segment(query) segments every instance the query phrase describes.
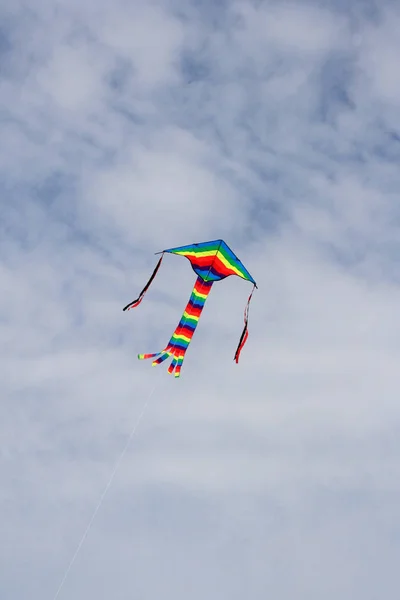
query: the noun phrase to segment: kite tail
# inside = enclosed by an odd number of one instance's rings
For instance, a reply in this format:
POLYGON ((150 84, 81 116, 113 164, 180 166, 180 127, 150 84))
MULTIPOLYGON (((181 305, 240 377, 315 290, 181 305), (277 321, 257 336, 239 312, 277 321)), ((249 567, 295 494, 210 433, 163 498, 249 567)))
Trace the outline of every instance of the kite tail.
POLYGON ((234 358, 234 359, 238 364, 240 354, 248 338, 248 320, 249 308, 250 302, 256 286, 254 285, 253 289, 249 297, 245 308, 244 315, 244 328, 240 338, 239 342, 234 358))
POLYGON ((129 310, 138 306, 141 302, 145 294, 150 286, 156 275, 160 267, 164 254, 163 252, 149 280, 141 292, 138 298, 135 300, 131 302, 123 308, 123 311, 128 310, 129 310))
POLYGON ((167 346, 161 352, 153 354, 139 354, 138 359, 155 358, 152 365, 156 366, 171 356, 174 357, 168 369, 168 372, 176 377, 180 376, 181 369, 185 354, 190 343, 204 307, 205 302, 212 287, 213 281, 205 281, 199 276, 196 281, 188 303, 183 313, 182 317, 171 338, 167 346))

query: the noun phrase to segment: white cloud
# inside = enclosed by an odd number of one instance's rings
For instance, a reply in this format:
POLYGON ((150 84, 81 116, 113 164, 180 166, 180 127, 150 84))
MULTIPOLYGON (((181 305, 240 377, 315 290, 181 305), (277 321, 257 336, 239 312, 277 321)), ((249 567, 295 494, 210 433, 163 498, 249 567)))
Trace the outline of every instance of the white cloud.
POLYGON ((311 2, 218 5, 214 3, 91 1, 51 3, 43 0, 28 10, 21 1, 9 6, 0 35, 0 90, 2 155, 0 161, 0 324, 2 373, 0 379, 1 493, 0 596, 9 599, 52 597, 156 378, 159 385, 59 598, 157 597, 196 598, 342 598, 389 596, 396 585, 394 560, 400 550, 392 534, 399 526, 398 501, 399 278, 398 273, 399 111, 396 100, 396 11, 391 4, 377 6, 378 19, 368 20, 351 7, 322 8, 311 2), (238 367, 232 360, 243 325, 243 309, 252 286, 235 277, 215 284, 185 361, 180 382, 136 359, 137 353, 163 349, 189 297, 194 275, 187 260, 169 255, 140 307, 125 314, 121 308, 139 292, 156 264, 155 252, 171 246, 221 237, 227 240, 259 284, 250 309, 250 337, 238 367))
POLYGON ((366 81, 369 85, 374 99, 385 104, 387 103, 397 106, 400 93, 400 75, 395 67, 400 48, 400 43, 397 33, 400 22, 400 15, 397 11, 387 10, 383 12, 382 18, 379 23, 371 24, 366 30, 362 38, 362 50, 359 56, 359 66, 364 76, 366 81))
POLYGON ((237 217, 245 208, 234 187, 209 169, 213 153, 213 149, 182 130, 173 128, 160 134, 149 134, 144 147, 133 140, 132 148, 125 147, 125 156, 116 164, 100 169, 94 178, 91 172, 87 178, 88 186, 84 192, 89 212, 88 221, 93 209, 125 232, 126 237, 135 240, 136 244, 152 242, 155 249, 174 246, 177 236, 183 241, 189 237, 199 241, 207 235, 214 239, 219 237, 218 233, 234 230, 237 217), (113 193, 113 202, 109 201, 109 190, 113 193))
POLYGON ((49 63, 38 73, 38 83, 43 93, 49 96, 52 102, 63 111, 89 111, 93 109, 93 103, 97 104, 99 97, 102 93, 102 72, 98 52, 88 48, 86 44, 79 44, 74 47, 69 44, 56 50, 55 55, 51 56, 49 63))
POLYGON ((254 59, 260 62, 270 58, 259 51, 263 45, 267 53, 272 49, 280 52, 282 57, 296 60, 315 57, 320 58, 322 53, 330 53, 336 47, 340 47, 348 34, 348 24, 345 19, 340 19, 334 13, 311 5, 287 2, 282 3, 270 2, 256 6, 248 2, 238 3, 236 10, 243 20, 242 38, 248 45, 248 51, 255 50, 254 59))
POLYGON ((164 84, 179 83, 179 56, 184 34, 184 30, 180 21, 161 7, 147 3, 125 3, 123 10, 107 13, 100 26, 98 32, 101 41, 118 56, 132 62, 135 73, 135 86, 156 87, 164 84))

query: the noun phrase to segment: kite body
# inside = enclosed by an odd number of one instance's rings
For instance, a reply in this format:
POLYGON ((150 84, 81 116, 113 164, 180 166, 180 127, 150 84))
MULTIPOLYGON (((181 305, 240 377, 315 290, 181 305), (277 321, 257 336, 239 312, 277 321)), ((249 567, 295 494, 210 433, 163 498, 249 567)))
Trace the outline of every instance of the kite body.
POLYGON ((167 371, 179 378, 184 357, 198 323, 207 298, 215 281, 219 281, 231 275, 236 275, 253 283, 253 288, 246 305, 244 318, 245 324, 234 359, 238 362, 240 353, 248 337, 248 313, 250 301, 254 290, 257 286, 255 281, 241 262, 223 240, 194 244, 163 250, 161 256, 151 277, 138 298, 124 307, 124 311, 139 306, 146 292, 153 280, 160 266, 165 252, 185 256, 190 261, 197 278, 188 303, 178 324, 167 345, 162 351, 152 354, 139 354, 138 359, 144 359, 153 358, 153 367, 172 357, 172 362, 167 371))
POLYGON ((195 273, 205 281, 216 281, 221 280, 231 275, 236 275, 251 282, 256 286, 256 283, 250 274, 241 262, 223 240, 215 240, 217 241, 206 242, 173 248, 162 251, 187 257, 188 258, 195 273))

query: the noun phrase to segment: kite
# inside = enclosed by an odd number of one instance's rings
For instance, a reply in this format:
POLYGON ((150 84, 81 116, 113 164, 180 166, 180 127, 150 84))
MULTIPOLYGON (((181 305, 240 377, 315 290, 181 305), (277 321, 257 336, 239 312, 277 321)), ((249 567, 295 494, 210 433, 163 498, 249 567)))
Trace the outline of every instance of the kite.
POLYGON ((159 269, 165 253, 170 253, 186 257, 190 262, 193 269, 197 276, 189 301, 178 324, 167 345, 162 351, 152 354, 138 354, 138 360, 153 358, 152 366, 156 366, 172 356, 172 361, 168 369, 169 374, 174 373, 174 377, 179 377, 187 349, 191 341, 199 320, 207 298, 215 281, 219 281, 229 276, 235 275, 254 284, 247 302, 244 313, 244 327, 234 358, 238 364, 240 353, 248 338, 248 317, 250 301, 257 286, 255 281, 242 263, 223 240, 212 241, 188 245, 167 249, 157 253, 161 256, 149 280, 137 299, 129 303, 122 311, 129 310, 139 305, 155 277, 159 269))

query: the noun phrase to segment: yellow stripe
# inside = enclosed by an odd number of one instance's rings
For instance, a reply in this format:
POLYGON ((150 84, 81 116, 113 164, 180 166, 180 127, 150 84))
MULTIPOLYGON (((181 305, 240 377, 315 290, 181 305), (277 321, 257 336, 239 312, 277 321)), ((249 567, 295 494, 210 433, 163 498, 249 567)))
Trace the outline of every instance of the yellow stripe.
POLYGON ((240 269, 234 266, 225 258, 221 251, 216 252, 214 251, 192 252, 181 251, 176 254, 181 254, 190 257, 206 257, 217 256, 225 266, 227 268, 239 275, 243 275, 240 269))
POLYGON ((196 298, 201 298, 205 300, 207 298, 208 294, 204 294, 196 291, 194 291, 194 296, 198 297, 196 298))
POLYGON ((215 250, 211 251, 206 251, 200 252, 202 251, 193 252, 181 251, 176 253, 179 254, 184 255, 189 257, 195 257, 197 256, 204 257, 216 255, 215 250))
POLYGON ((217 255, 218 257, 225 266, 232 271, 233 271, 237 274, 241 274, 241 272, 238 268, 231 265, 221 252, 218 252, 217 255))
POLYGON ((185 318, 185 320, 191 320, 195 322, 196 323, 198 322, 200 317, 199 316, 191 315, 186 311, 184 311, 183 315, 185 318))
POLYGON ((185 336, 181 335, 176 335, 176 333, 173 337, 174 340, 181 340, 189 342, 191 341, 191 338, 189 338, 185 336))

